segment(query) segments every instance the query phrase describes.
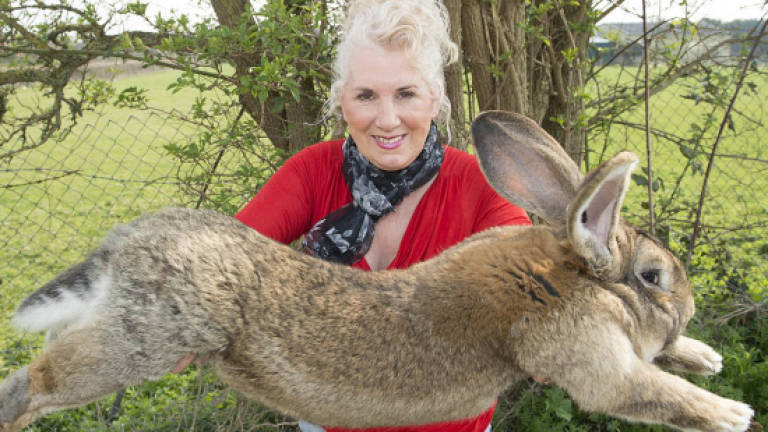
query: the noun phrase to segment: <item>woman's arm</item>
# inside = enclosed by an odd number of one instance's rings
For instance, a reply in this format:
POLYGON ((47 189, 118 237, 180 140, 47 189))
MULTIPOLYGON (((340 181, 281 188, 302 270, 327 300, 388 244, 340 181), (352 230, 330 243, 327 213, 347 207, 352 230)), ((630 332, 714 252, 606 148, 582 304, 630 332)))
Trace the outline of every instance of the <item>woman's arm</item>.
POLYGON ((306 154, 298 153, 283 164, 254 196, 234 217, 264 235, 284 244, 290 243, 300 236, 308 231, 310 222, 313 196, 307 177, 313 169, 311 160, 306 154))
POLYGON ((256 195, 235 217, 242 222, 258 231, 262 234, 284 244, 290 243, 308 232, 312 225, 330 212, 348 203, 352 199, 342 172, 343 155, 341 149, 343 139, 318 143, 304 149, 287 160, 267 182, 256 195))
POLYGON ((473 229, 473 233, 479 232, 492 227, 508 225, 531 225, 531 222, 526 212, 521 208, 511 203, 498 194, 487 181, 476 160, 467 166, 466 178, 469 184, 469 196, 477 200, 474 206, 476 209, 473 229))
POLYGON ((525 211, 521 208, 510 203, 500 196, 490 186, 486 186, 486 189, 482 193, 486 197, 480 201, 485 204, 479 210, 476 217, 474 232, 479 232, 494 226, 513 225, 531 225, 531 221, 525 211))

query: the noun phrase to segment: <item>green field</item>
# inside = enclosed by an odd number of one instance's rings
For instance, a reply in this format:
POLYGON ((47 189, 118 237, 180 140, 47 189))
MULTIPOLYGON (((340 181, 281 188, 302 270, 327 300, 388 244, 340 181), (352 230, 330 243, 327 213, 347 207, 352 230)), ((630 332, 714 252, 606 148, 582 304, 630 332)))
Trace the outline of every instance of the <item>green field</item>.
MULTIPOLYGON (((104 104, 97 112, 87 112, 69 137, 14 159, 6 170, 0 170, 0 185, 29 185, 0 188, 0 222, 2 229, 0 260, 0 377, 21 366, 41 347, 41 335, 22 335, 9 327, 8 317, 20 300, 51 277, 83 257, 113 225, 162 206, 195 202, 182 194, 176 180, 180 163, 168 156, 164 146, 195 140, 198 130, 163 113, 121 109, 104 104), (79 172, 53 181, 38 183, 44 176, 66 169, 79 172)), ((734 238, 730 252, 733 265, 744 268, 748 293, 754 301, 765 301, 768 285, 766 229, 761 224, 768 222, 768 185, 764 174, 768 149, 763 145, 768 115, 759 94, 744 93, 738 100, 737 110, 751 117, 734 116, 734 127, 721 142, 704 209, 704 224, 720 228, 708 230, 705 243, 734 238), (747 230, 731 230, 741 225, 759 225, 747 230)), ((193 368, 184 373, 130 390, 123 405, 125 412, 114 424, 112 430, 197 430, 202 431, 295 430, 291 422, 243 401, 218 384, 207 371, 193 368), (287 422, 283 427, 257 425, 287 422)), ((703 175, 691 173, 680 146, 665 140, 653 139, 654 176, 662 181, 654 200, 668 206, 660 215, 660 228, 673 248, 680 249, 690 227, 691 207, 696 205, 703 175)), ((495 421, 499 431, 508 423, 531 430, 590 430, 594 422, 607 425, 603 430, 663 430, 659 428, 630 427, 614 420, 578 414, 559 390, 539 387, 532 390, 526 388, 513 390, 514 399, 504 398, 495 421)), ((768 391, 768 370, 760 344, 750 344, 750 334, 739 333, 739 324, 714 328, 698 321, 692 330, 706 339, 715 340, 726 354, 727 379, 698 380, 725 395, 748 399, 751 393, 739 386, 738 376, 754 379, 768 391)), ((652 99, 652 127, 689 138, 706 123, 708 105, 683 98, 697 83, 682 81, 652 99)), ((197 93, 188 90, 173 94, 165 89, 179 73, 166 71, 120 78, 114 84, 118 91, 131 85, 147 89, 152 105, 168 112, 174 109, 185 113, 194 102, 197 93)), ((88 407, 49 416, 29 428, 34 431, 108 430, 105 420, 111 401, 106 400, 88 407)), ((589 159, 592 164, 626 147, 643 156, 646 142, 642 131, 615 125, 609 130, 591 135, 589 159)), ((647 200, 647 190, 634 184, 626 202, 625 212, 633 222, 644 225, 647 213, 641 204, 647 200)), ((710 301, 711 285, 719 283, 717 274, 705 266, 691 279, 702 303, 710 301)), ((698 144, 704 165, 716 131, 709 128, 698 144)), ((642 110, 634 109, 623 118, 628 122, 642 123, 642 110)), ((768 77, 751 78, 763 96, 768 89, 768 77)), ((18 94, 26 104, 37 99, 31 88, 18 94)), ((601 78, 608 82, 621 78, 609 68, 601 78)), ((766 407, 763 399, 746 401, 766 407)), ((731 299, 721 294, 717 301, 731 299)), ((708 264, 706 256, 696 259, 708 264)), ((763 410, 762 421, 768 420, 763 410)))

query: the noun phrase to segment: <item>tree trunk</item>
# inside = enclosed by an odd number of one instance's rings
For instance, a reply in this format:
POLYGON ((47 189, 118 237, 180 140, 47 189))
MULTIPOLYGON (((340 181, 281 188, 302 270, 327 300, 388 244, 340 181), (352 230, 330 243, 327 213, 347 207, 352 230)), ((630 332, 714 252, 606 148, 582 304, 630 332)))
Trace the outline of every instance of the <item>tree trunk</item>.
MULTIPOLYGON (((450 120, 451 140, 451 145, 462 150, 466 150, 469 144, 468 122, 466 116, 464 97, 463 76, 463 57, 462 52, 460 49, 457 62, 449 66, 445 72, 446 86, 446 92, 452 107, 450 120)), ((450 29, 450 37, 455 42, 460 43, 461 37, 461 16, 462 0, 444 0, 444 4, 448 12, 451 26, 450 29)))
POLYGON ((588 22, 588 11, 591 6, 589 2, 561 7, 556 1, 557 9, 550 14, 549 20, 554 24, 550 27, 552 48, 549 52, 552 79, 555 84, 554 89, 550 94, 546 112, 542 120, 542 127, 550 133, 564 148, 574 161, 580 164, 583 159, 586 140, 586 126, 583 119, 584 109, 584 101, 579 95, 584 89, 587 64, 588 45, 592 27, 588 22), (570 50, 572 57, 566 57, 562 53, 570 50), (577 31, 578 28, 587 28, 588 30, 577 31))
MULTIPOLYGON (((239 100, 249 115, 261 128, 274 146, 284 150, 288 155, 296 152, 320 139, 321 128, 318 126, 322 105, 314 96, 315 86, 311 78, 299 78, 300 96, 299 101, 273 90, 268 91, 266 99, 262 102, 248 90, 241 88, 239 100), (281 98, 286 101, 278 111, 273 108, 281 98)), ((242 24, 243 14, 250 10, 250 0, 210 0, 214 10, 221 25, 232 28, 242 24)), ((233 53, 232 60, 235 64, 235 76, 247 78, 252 68, 260 63, 260 53, 233 53)), ((304 9, 298 6, 307 2, 304 0, 291 1, 288 7, 292 14, 304 14, 304 9)), ((257 25, 251 16, 245 21, 249 27, 257 25)), ((297 67, 306 71, 307 65, 298 65, 297 67)))
MULTIPOLYGON (((472 84, 477 105, 481 111, 496 109, 518 112, 533 118, 559 142, 578 164, 582 160, 586 137, 586 132, 582 122, 583 102, 578 96, 583 88, 587 62, 588 42, 593 26, 587 13, 592 5, 587 1, 565 7, 557 0, 537 0, 528 5, 521 1, 478 2, 474 0, 464 0, 457 6, 458 0, 444 0, 453 21, 458 10, 461 26, 461 44, 465 63, 471 72, 472 84), (546 4, 552 8, 539 7, 546 4)), ((457 84, 452 79, 448 83, 450 95, 455 93, 457 84)))

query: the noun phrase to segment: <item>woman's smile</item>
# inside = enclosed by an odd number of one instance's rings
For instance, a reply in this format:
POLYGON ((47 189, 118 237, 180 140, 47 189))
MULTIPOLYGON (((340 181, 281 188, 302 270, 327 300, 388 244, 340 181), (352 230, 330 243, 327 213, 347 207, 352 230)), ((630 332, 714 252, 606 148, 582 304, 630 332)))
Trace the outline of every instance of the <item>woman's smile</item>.
POLYGON ((398 135, 386 137, 382 136, 378 136, 374 135, 373 138, 377 145, 383 149, 388 150, 392 150, 397 148, 403 143, 405 138, 408 135, 404 134, 402 135, 398 135))

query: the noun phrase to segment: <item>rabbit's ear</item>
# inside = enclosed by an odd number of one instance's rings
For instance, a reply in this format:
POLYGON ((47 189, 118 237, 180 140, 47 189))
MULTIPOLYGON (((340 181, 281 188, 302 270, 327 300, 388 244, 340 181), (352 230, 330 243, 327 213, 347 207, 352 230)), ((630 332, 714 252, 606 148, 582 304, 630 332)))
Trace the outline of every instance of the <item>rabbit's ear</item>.
POLYGON ((472 134, 480 165, 489 182, 497 192, 511 202, 540 217, 551 223, 564 225, 566 221, 566 208, 575 195, 575 191, 582 177, 577 166, 557 142, 534 121, 522 115, 504 111, 489 111, 480 114, 472 123, 472 134))
POLYGON ((578 254, 587 260, 595 273, 599 275, 609 275, 615 272, 621 264, 615 236, 619 221, 620 211, 629 183, 630 175, 639 160, 632 152, 621 152, 589 174, 577 191, 576 197, 568 207, 567 229, 569 240, 578 254))

